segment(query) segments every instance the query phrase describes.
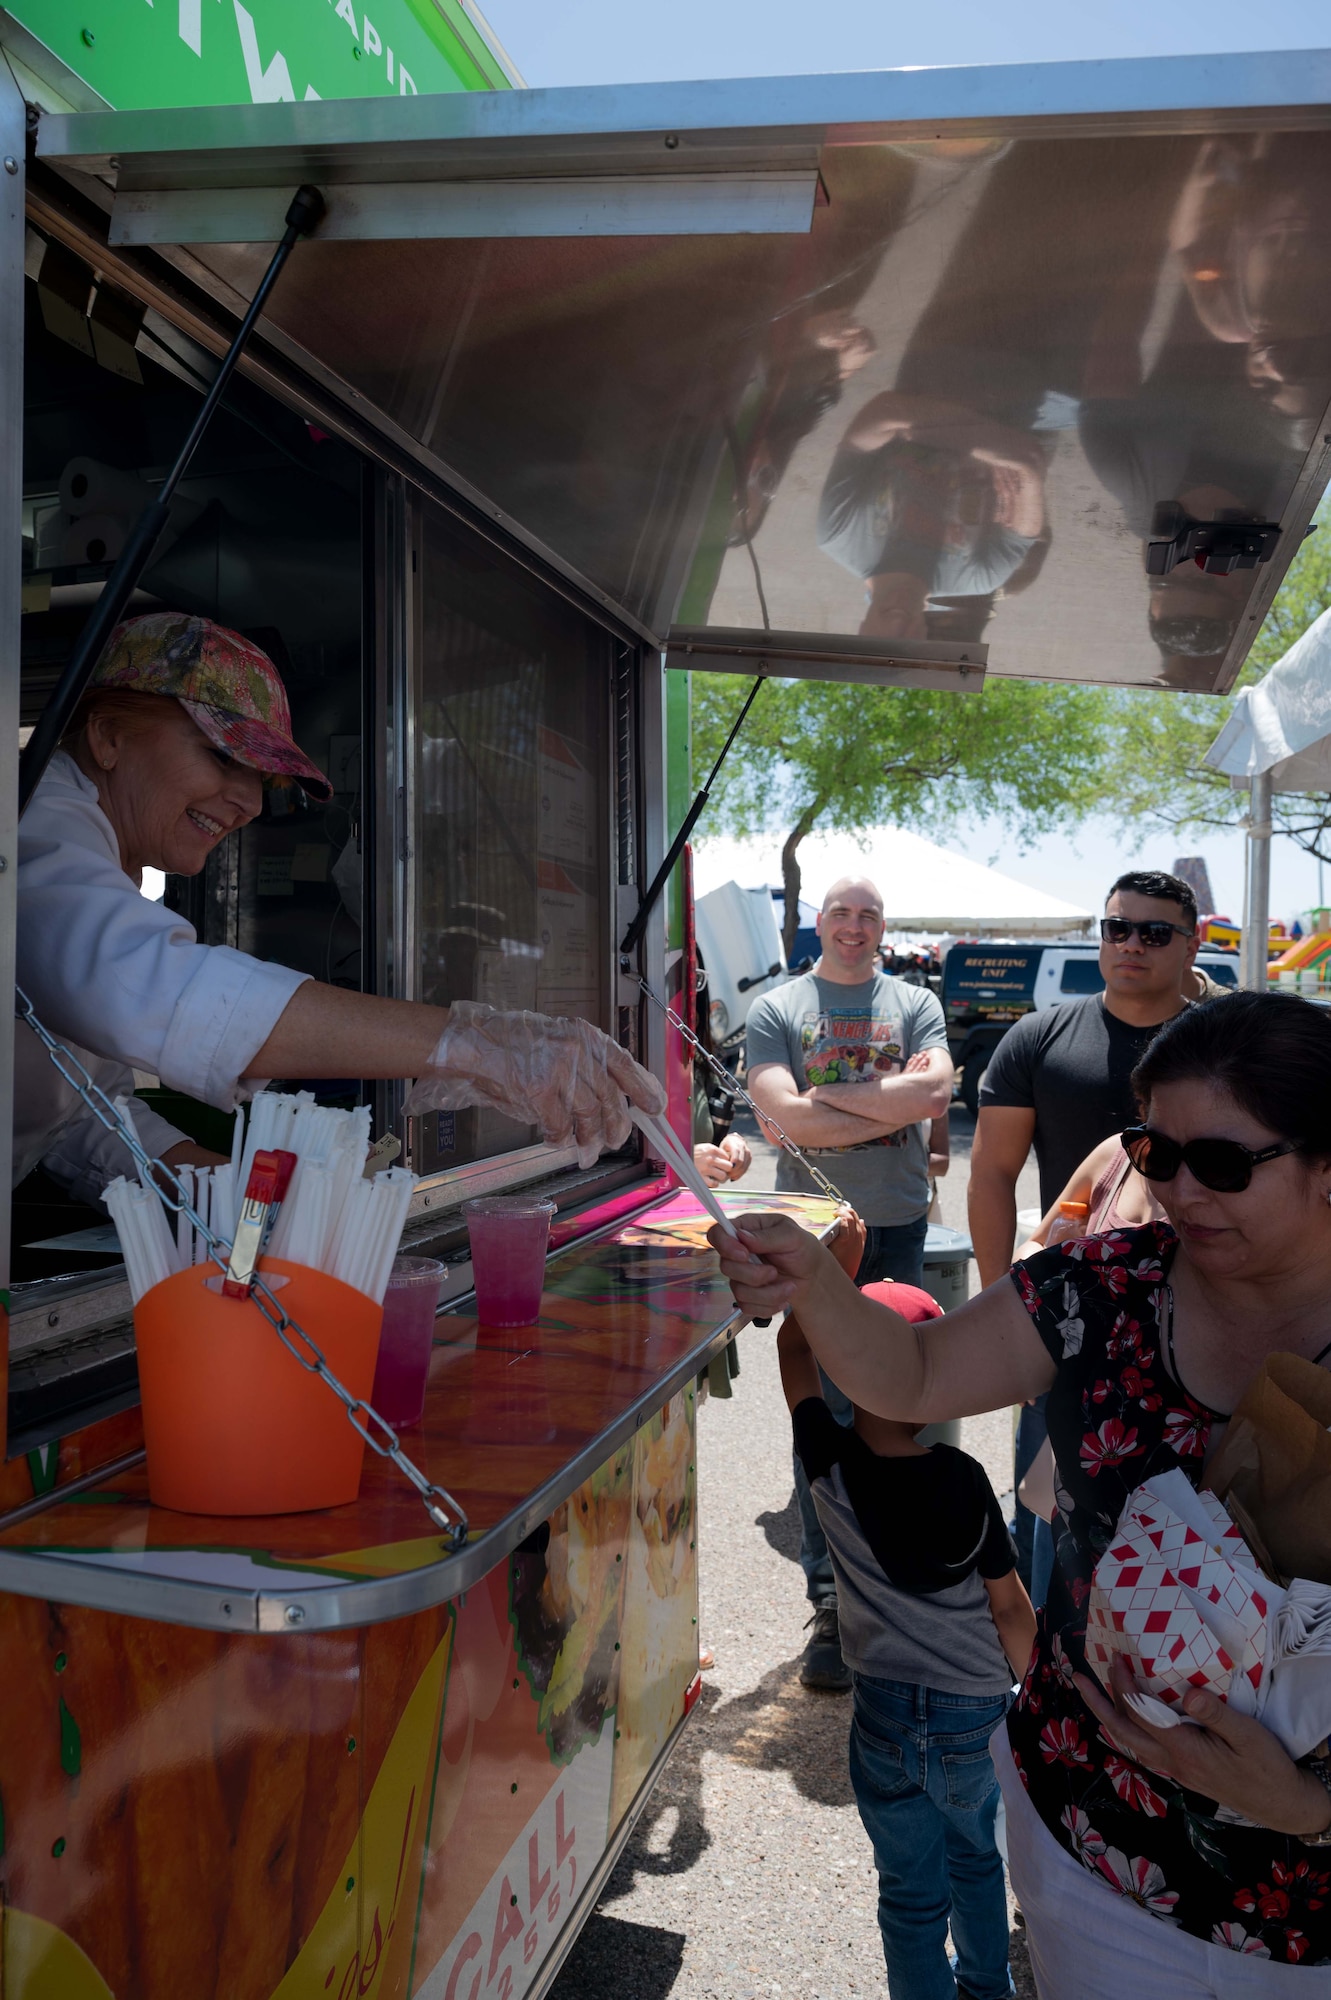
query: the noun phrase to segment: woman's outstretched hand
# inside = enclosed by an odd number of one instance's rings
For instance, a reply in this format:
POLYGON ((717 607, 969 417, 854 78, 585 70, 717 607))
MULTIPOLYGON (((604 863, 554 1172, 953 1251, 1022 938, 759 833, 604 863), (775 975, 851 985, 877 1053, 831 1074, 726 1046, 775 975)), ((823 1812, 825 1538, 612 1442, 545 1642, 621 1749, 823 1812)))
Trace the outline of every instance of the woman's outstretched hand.
POLYGON ((1311 1773, 1301 1770, 1272 1732, 1203 1689, 1186 1695, 1181 1707, 1190 1722, 1159 1728, 1143 1721, 1126 1704, 1136 1685, 1129 1663, 1120 1654, 1112 1661, 1109 1697, 1091 1676, 1079 1672, 1073 1677, 1083 1700, 1100 1723, 1103 1734, 1124 1754, 1146 1768, 1239 1813, 1272 1831, 1299 1836, 1319 1834, 1328 1824, 1328 1792, 1311 1773))
POLYGON ((781 1214, 758 1212, 735 1219, 735 1236, 715 1225, 708 1231, 708 1240, 719 1253, 722 1273, 729 1283, 738 1306, 760 1318, 786 1309, 827 1260, 825 1252, 815 1237, 781 1214))

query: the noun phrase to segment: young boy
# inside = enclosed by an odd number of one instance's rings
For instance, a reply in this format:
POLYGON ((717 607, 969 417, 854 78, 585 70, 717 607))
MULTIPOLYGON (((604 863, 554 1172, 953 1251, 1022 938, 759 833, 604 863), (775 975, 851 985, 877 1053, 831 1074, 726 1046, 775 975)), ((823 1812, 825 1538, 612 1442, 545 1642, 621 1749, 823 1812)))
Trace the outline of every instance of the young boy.
MULTIPOLYGON (((831 1555, 837 1584, 842 1650, 855 1680, 849 1766, 859 1811, 873 1846, 880 1884, 879 1913, 891 2000, 1005 2000, 1011 1992, 1003 1867, 994 1840, 999 1791, 987 1745, 1027 1664, 1035 1632, 1035 1614, 1015 1571, 1015 1550, 988 1477, 976 1460, 949 1445, 921 1446, 912 1425, 879 1418, 855 1406, 853 1429, 837 1424, 822 1396, 817 1365, 795 1318, 787 1319, 777 1339, 782 1378, 801 1457, 831 1555), (957 1964, 955 1978, 944 1946, 950 1919, 957 1964)), ((914 1321, 940 1316, 936 1302, 914 1287, 884 1283, 863 1288, 914 1321)))

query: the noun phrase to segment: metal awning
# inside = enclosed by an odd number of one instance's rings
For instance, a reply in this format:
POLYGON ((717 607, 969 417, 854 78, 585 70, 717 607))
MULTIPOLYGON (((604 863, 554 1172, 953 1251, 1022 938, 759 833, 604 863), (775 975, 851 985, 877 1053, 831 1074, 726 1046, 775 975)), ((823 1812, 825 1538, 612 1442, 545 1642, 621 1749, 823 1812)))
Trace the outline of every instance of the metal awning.
POLYGON ((1331 457, 1331 52, 1307 52, 42 117, 36 153, 101 208, 124 259, 166 256, 229 308, 248 298, 293 187, 313 180, 329 203, 325 228, 293 257, 264 328, 273 346, 433 475, 450 481, 686 664, 743 670, 770 654, 774 671, 973 687, 982 674, 1226 690, 1325 485, 1331 457))

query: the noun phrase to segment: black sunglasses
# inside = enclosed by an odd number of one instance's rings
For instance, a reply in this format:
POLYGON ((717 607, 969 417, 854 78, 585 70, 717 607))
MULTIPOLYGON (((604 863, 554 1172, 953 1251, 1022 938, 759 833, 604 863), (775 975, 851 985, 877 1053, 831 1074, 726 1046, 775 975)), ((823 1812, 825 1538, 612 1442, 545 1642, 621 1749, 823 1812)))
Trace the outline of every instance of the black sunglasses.
POLYGON ((1197 1138, 1181 1144, 1143 1124, 1124 1129, 1120 1141, 1134 1168, 1150 1181, 1171 1181, 1185 1164, 1197 1182, 1214 1192, 1241 1192, 1249 1186, 1254 1167, 1298 1150, 1294 1144, 1282 1142, 1255 1152, 1238 1142, 1222 1138, 1197 1138))
POLYGON ((1166 946, 1174 934, 1189 938, 1195 936, 1195 929, 1175 924, 1165 920, 1150 920, 1134 922, 1122 917, 1103 917, 1100 921, 1100 934, 1103 941, 1125 945, 1136 932, 1145 948, 1160 948, 1166 946))

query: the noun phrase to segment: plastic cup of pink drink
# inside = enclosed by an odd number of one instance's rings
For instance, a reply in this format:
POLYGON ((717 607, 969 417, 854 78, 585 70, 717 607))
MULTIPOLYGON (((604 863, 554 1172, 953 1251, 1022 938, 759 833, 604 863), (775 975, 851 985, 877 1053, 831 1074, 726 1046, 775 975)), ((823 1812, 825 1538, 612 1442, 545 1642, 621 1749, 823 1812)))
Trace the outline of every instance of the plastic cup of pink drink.
POLYGON ((371 1401, 376 1412, 395 1427, 415 1425, 421 1419, 432 1350, 435 1321, 445 1270, 442 1263, 423 1256, 399 1255, 394 1261, 384 1299, 382 1328, 371 1401))
POLYGON ((494 1327, 529 1326, 539 1315, 551 1221, 556 1205, 547 1199, 519 1195, 480 1197, 462 1205, 470 1241, 477 1316, 482 1324, 494 1327))

